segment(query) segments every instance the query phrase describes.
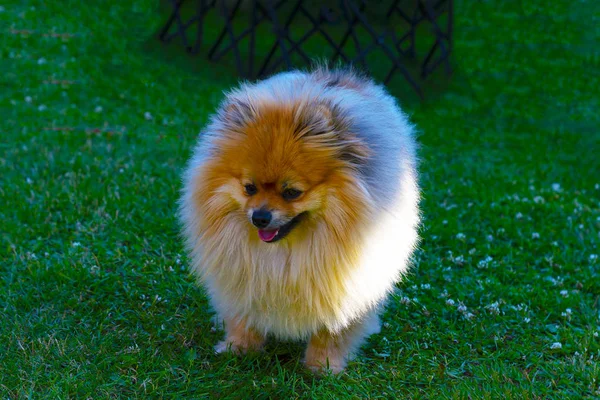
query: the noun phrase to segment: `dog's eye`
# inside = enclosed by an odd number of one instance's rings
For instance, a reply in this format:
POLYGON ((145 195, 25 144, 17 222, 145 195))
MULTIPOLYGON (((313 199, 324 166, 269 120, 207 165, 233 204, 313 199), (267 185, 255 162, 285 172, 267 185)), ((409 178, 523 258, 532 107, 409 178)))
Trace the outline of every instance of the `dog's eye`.
POLYGON ((299 197, 302 193, 302 191, 296 189, 290 188, 289 189, 285 189, 282 194, 282 197, 286 200, 293 200, 299 197))
POLYGON ((251 196, 257 193, 257 187, 253 184, 249 184, 245 185, 245 190, 247 194, 251 196))

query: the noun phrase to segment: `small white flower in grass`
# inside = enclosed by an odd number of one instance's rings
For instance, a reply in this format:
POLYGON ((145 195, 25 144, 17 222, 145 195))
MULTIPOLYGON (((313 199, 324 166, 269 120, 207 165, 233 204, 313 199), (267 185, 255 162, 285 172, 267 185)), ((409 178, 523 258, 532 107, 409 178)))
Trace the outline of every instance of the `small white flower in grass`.
POLYGON ((473 249, 470 249, 468 253, 471 255, 475 254, 476 253, 476 249, 475 248, 471 248, 473 249))
POLYGON ((123 168, 120 168, 119 171, 119 173, 123 173, 124 172, 123 168))
POLYGON ((411 302, 410 298, 406 297, 408 296, 404 296, 400 299, 400 303, 405 305, 409 305, 411 302))
POLYGON ((98 106, 93 110, 97 113, 101 113, 103 110, 104 109, 100 106, 98 106))
POLYGON ((600 184, 595 184, 594 188, 597 190, 599 190, 600 188, 600 184))
POLYGON ((498 314, 500 313, 499 303, 498 302, 494 302, 485 307, 490 312, 497 315, 498 314))
POLYGON ((487 235, 486 239, 488 242, 492 242, 494 239, 495 238, 491 235, 487 235))
POLYGON ((552 246, 557 247, 559 246, 558 242, 554 241, 550 244, 552 244, 552 246))
POLYGON ((464 264, 465 261, 464 256, 460 255, 460 256, 454 258, 453 260, 455 264, 460 265, 464 264))
POLYGON ((560 192, 562 189, 561 190, 561 185, 558 183, 553 183, 552 186, 552 190, 556 192, 560 192))
POLYGON ((421 289, 427 290, 431 288, 431 285, 429 284, 421 284, 421 289))
POLYGON ((567 315, 571 315, 572 313, 572 309, 570 308, 568 308, 565 310, 567 315))
POLYGON ((50 254, 47 252, 45 252, 44 255, 46 257, 48 257, 50 254))
POLYGON ((478 268, 486 268, 493 262, 493 258, 491 256, 487 256, 487 257, 483 259, 478 262, 478 268))
POLYGON ((78 242, 73 242, 72 245, 74 247, 79 247, 82 245, 78 242))
POLYGON ((476 316, 472 313, 468 312, 468 313, 463 314, 463 317, 469 320, 473 319, 476 316))
POLYGON ((450 306, 454 306, 455 305, 455 301, 451 299, 447 299, 449 300, 446 300, 446 304, 450 306))
POLYGON ((526 323, 528 323, 532 320, 530 318, 526 317, 525 316, 524 321, 526 323))
POLYGON ((521 219, 523 216, 524 215, 520 212, 518 212, 515 217, 517 219, 521 219))
POLYGON ((533 232, 532 235, 532 239, 538 239, 540 238, 540 234, 536 232, 533 232))
POLYGON ((591 254, 589 257, 589 261, 593 263, 595 263, 597 261, 598 257, 598 255, 596 254, 591 254))
POLYGON ((467 311, 467 307, 463 304, 461 302, 457 308, 458 311, 462 313, 466 313, 467 311))
POLYGON ((456 238, 460 240, 464 240, 466 238, 465 234, 461 233, 458 233, 456 236, 456 238))
POLYGON ((535 196, 537 197, 533 197, 535 198, 533 199, 536 204, 543 204, 545 201, 543 197, 541 196, 535 196))
POLYGON ((145 112, 144 114, 144 118, 147 120, 152 120, 153 118, 153 117, 150 112, 145 112))
POLYGON ((556 342, 552 344, 550 348, 553 349, 562 349, 562 344, 560 342, 556 342))
POLYGON ((444 225, 448 224, 448 221, 447 220, 443 220, 442 223, 444 225))
POLYGON ((599 334, 597 331, 593 333, 594 338, 595 337, 598 337, 599 335, 599 334))
POLYGON ((42 106, 41 104, 38 108, 39 111, 43 111, 47 110, 47 106, 46 106, 42 104, 42 106))
POLYGON ((566 290, 561 290, 560 293, 560 295, 564 297, 568 297, 569 295, 568 291, 566 290))
POLYGON ((26 179, 26 183, 31 185, 33 182, 28 176, 26 179))
POLYGON ((38 62, 37 60, 38 65, 42 65, 47 63, 46 59, 42 57, 43 58, 38 59, 38 62))
POLYGON ((30 103, 32 102, 32 98, 31 96, 27 96, 24 98, 25 102, 30 103))

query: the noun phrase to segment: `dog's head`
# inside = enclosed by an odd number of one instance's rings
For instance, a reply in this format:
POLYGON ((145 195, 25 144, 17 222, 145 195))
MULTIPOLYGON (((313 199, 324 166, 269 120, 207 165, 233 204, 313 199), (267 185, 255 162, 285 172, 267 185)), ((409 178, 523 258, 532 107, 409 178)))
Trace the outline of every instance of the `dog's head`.
POLYGON ((311 224, 329 213, 333 220, 340 220, 339 228, 343 229, 344 219, 358 218, 363 201, 359 173, 360 167, 369 156, 368 148, 350 132, 348 119, 333 105, 321 102, 307 100, 293 104, 282 105, 269 103, 251 102, 230 99, 221 109, 215 125, 219 131, 215 136, 213 152, 200 179, 207 181, 197 183, 207 189, 203 199, 205 212, 209 220, 217 220, 225 215, 238 217, 251 236, 269 243, 277 242, 285 238, 291 239, 310 229, 311 224))

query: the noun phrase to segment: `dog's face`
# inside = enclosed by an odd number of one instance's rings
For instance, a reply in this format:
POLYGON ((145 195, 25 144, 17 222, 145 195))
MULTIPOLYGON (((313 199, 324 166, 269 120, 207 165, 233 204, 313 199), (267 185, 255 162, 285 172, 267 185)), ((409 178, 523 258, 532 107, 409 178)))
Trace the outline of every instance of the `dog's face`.
MULTIPOLYGON (((323 107, 306 107, 300 112, 297 108, 265 107, 258 112, 254 112, 252 117, 225 114, 225 118, 233 118, 234 123, 228 125, 229 130, 218 143, 218 151, 210 170, 214 180, 221 182, 216 189, 220 196, 221 201, 229 203, 206 211, 213 213, 228 212, 243 216, 245 226, 250 234, 264 242, 273 243, 286 238, 292 241, 295 234, 310 229, 311 222, 324 212, 331 203, 329 196, 348 183, 344 173, 349 165, 348 152, 344 153, 342 145, 335 142, 336 138, 330 115, 323 107)), ((355 156, 362 156, 358 146, 353 151, 355 156)), ((352 203, 344 206, 352 209, 352 203)))

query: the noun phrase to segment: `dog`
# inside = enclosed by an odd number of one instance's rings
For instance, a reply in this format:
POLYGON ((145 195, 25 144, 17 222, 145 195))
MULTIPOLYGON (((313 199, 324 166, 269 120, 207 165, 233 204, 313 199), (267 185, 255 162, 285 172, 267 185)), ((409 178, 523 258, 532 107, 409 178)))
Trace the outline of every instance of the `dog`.
POLYGON ((184 175, 179 213, 192 270, 207 291, 213 307, 225 324, 225 339, 214 347, 216 352, 233 351, 242 353, 262 348, 268 334, 278 338, 308 341, 304 362, 312 371, 340 373, 367 336, 380 330, 379 313, 388 295, 409 268, 411 255, 417 245, 420 216, 415 130, 392 96, 368 78, 348 69, 330 69, 319 67, 312 70, 284 72, 257 83, 244 83, 229 93, 200 135, 184 175))

